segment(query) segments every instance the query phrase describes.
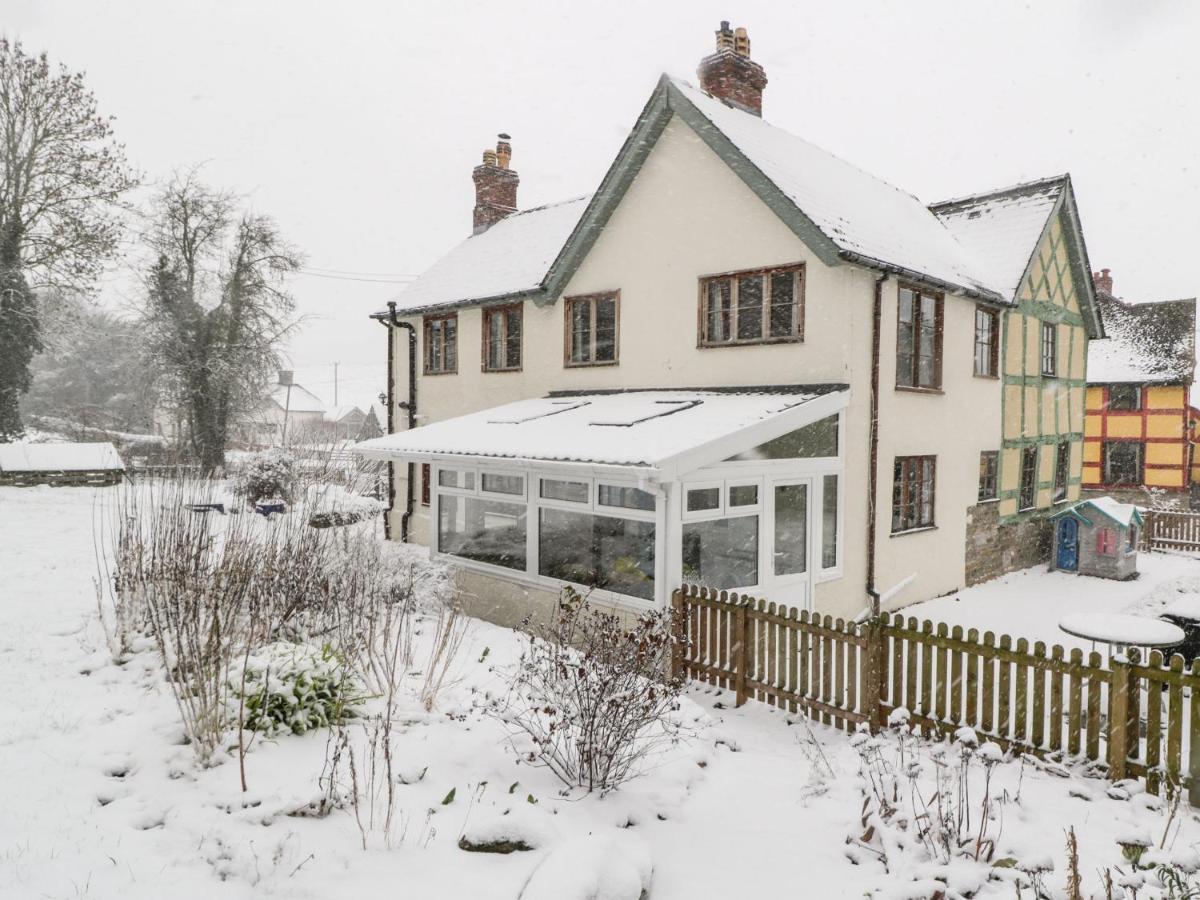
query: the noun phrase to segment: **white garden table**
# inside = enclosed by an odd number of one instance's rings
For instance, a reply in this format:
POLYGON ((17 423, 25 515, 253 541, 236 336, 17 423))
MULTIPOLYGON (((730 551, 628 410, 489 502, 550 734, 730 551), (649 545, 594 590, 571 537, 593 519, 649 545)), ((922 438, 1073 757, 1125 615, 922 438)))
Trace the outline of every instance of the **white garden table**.
POLYGON ((1167 647, 1180 643, 1185 637, 1183 630, 1174 624, 1156 618, 1118 613, 1080 613, 1067 616, 1060 620, 1059 628, 1067 634, 1108 645, 1110 657, 1114 652, 1123 656, 1129 646, 1153 648, 1167 647))

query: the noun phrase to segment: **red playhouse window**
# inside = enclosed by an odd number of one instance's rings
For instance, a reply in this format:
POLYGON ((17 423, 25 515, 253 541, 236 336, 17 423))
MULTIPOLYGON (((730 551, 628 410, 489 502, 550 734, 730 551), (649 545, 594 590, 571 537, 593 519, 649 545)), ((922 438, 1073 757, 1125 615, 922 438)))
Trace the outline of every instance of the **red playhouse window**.
POLYGON ((1098 529, 1096 536, 1096 550, 1099 555, 1108 556, 1112 556, 1116 554, 1116 536, 1113 530, 1109 528, 1098 529))

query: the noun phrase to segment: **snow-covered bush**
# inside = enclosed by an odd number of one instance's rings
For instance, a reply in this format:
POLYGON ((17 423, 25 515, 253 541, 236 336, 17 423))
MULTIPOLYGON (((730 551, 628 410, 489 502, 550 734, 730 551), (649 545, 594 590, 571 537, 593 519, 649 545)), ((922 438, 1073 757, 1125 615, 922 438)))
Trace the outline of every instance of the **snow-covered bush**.
POLYGON ((567 786, 608 792, 639 773, 638 765, 654 752, 679 740, 683 729, 676 715, 683 681, 669 677, 668 666, 674 639, 669 618, 659 613, 643 614, 627 627, 617 615, 593 607, 573 589, 565 588, 549 623, 531 630, 525 649, 512 674, 509 702, 499 713, 512 729, 530 742, 520 749, 525 762, 549 767, 567 786))
POLYGON ((313 728, 326 727, 361 715, 366 697, 362 684, 353 676, 341 655, 327 644, 321 647, 283 642, 275 642, 251 654, 230 675, 231 712, 236 720, 240 717, 246 729, 272 736, 289 733, 302 734, 313 728))
POLYGON ((239 465, 233 479, 234 492, 252 506, 260 502, 272 500, 291 501, 296 480, 296 462, 292 454, 282 448, 272 448, 251 455, 239 465))

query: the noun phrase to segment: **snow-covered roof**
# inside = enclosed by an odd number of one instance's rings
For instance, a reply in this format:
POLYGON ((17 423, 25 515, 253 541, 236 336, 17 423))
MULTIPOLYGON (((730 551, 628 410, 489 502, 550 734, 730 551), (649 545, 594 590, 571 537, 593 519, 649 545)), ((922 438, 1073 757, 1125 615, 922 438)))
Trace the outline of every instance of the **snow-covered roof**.
POLYGON ((512 214, 460 243, 403 290, 396 300, 398 312, 409 313, 447 305, 529 293, 540 288, 552 264, 586 208, 589 197, 585 196, 512 214))
POLYGON ((298 384, 285 385, 277 383, 268 395, 270 400, 276 403, 281 409, 285 409, 291 412, 325 412, 325 406, 319 398, 298 384))
POLYGON ((1121 527, 1127 528, 1134 524, 1142 525, 1143 519, 1140 509, 1134 504, 1120 502, 1111 497, 1103 496, 1082 500, 1054 514, 1053 519, 1065 515, 1072 515, 1086 519, 1089 508, 1096 510, 1121 527))
POLYGON ((1134 304, 1125 302, 1099 292, 1097 297, 1104 321, 1107 339, 1089 341, 1087 381, 1094 384, 1117 383, 1192 383, 1195 369, 1195 332, 1196 300, 1192 299, 1134 304))
POLYGON ((1043 231, 1067 184, 1067 176, 1058 176, 982 194, 931 204, 930 209, 945 225, 972 257, 986 281, 1007 299, 1014 298, 1043 231))
POLYGON ((325 412, 323 416, 324 421, 332 423, 337 423, 354 414, 364 415, 361 409, 354 405, 339 405, 325 412))
POLYGON ((527 399, 359 443, 354 449, 363 456, 382 459, 501 460, 525 466, 555 464, 628 471, 653 480, 671 480, 683 473, 736 454, 844 409, 849 395, 844 385, 821 385, 777 391, 645 390, 527 399))
POLYGON ((671 79, 673 85, 811 220, 824 235, 846 253, 902 268, 971 290, 996 291, 996 286, 985 281, 985 272, 945 226, 918 198, 868 173, 801 138, 711 96, 683 80, 671 79))
POLYGON ((12 472, 124 470, 124 465, 113 444, 106 442, 84 443, 28 443, 0 444, 0 471, 12 472))

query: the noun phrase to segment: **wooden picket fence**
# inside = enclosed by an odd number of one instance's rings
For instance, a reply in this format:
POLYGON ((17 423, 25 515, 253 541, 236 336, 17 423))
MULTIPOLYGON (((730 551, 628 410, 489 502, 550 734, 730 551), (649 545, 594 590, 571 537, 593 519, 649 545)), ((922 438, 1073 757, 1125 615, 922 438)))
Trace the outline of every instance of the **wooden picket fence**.
POLYGON ((926 734, 950 735, 965 725, 1007 750, 1064 760, 1090 761, 1113 779, 1143 778, 1149 791, 1158 793, 1164 781, 1187 787, 1192 806, 1200 806, 1200 658, 1188 666, 1180 655, 1167 660, 1156 650, 1144 662, 1137 650, 1106 660, 1100 654, 1012 638, 893 615, 858 624, 744 596, 687 585, 672 594, 677 633, 673 672, 735 692, 738 706, 752 698, 848 731, 864 724, 875 730, 884 727, 892 710, 903 707, 926 734))
POLYGON ((1151 510, 1146 512, 1140 548, 1147 551, 1156 550, 1167 550, 1200 553, 1200 513, 1177 511, 1151 510))

